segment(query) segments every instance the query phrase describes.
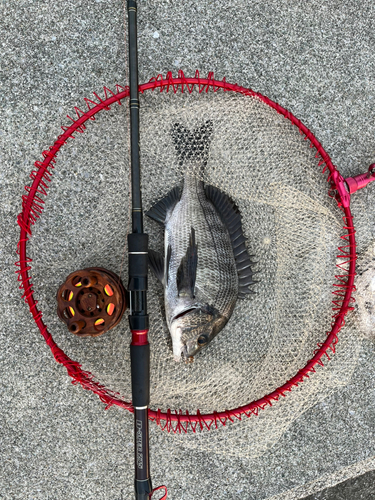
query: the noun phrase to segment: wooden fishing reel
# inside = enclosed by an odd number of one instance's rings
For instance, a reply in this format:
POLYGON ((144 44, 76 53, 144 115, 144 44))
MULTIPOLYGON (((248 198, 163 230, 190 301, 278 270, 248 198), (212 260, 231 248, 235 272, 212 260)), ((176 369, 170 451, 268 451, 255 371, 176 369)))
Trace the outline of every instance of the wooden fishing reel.
POLYGON ((98 336, 113 328, 119 323, 126 308, 126 292, 120 278, 113 272, 100 268, 88 268, 71 273, 60 287, 57 293, 57 299, 58 305, 57 312, 60 319, 67 324, 69 331, 80 337, 93 336, 98 336))

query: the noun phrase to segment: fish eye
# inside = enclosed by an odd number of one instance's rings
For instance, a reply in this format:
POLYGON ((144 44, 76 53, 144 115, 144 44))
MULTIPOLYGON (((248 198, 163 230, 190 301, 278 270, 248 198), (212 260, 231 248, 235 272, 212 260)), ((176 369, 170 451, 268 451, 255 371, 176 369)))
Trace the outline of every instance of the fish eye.
POLYGON ((206 335, 200 335, 198 338, 198 344, 199 346, 203 346, 203 345, 207 344, 208 340, 208 336, 206 335))

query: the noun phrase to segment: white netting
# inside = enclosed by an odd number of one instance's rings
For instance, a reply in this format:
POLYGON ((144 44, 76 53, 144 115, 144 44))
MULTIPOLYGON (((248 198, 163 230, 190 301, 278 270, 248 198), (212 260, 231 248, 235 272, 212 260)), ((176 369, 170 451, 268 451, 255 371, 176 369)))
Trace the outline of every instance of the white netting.
MULTIPOLYGON (((258 284, 254 286, 255 295, 237 303, 229 323, 191 365, 177 364, 173 359, 170 336, 165 322, 162 286, 150 276, 149 299, 151 358, 151 407, 206 412, 219 411, 244 405, 276 389, 303 368, 331 328, 333 284, 337 273, 336 262, 343 222, 335 202, 327 196, 328 185, 315 156, 316 151, 291 123, 257 98, 229 92, 187 93, 158 92, 147 91, 141 97, 141 154, 143 201, 145 211, 177 185, 182 185, 183 167, 179 166, 171 134, 172 125, 179 122, 191 131, 208 120, 213 121, 213 134, 203 180, 223 190, 235 201, 240 210, 249 253, 255 255, 258 284)), ((73 270, 96 265, 119 273, 129 217, 129 168, 127 154, 127 130, 124 110, 116 108, 100 115, 85 134, 68 144, 58 158, 55 175, 42 220, 36 225, 32 245, 34 283, 46 323, 59 346, 108 387, 130 400, 129 330, 125 316, 120 326, 99 338, 79 339, 68 332, 65 326, 57 321, 55 295, 58 287, 73 270), (91 178, 89 162, 103 163, 103 179, 91 178)), ((258 455, 277 440, 297 416, 341 385, 346 384, 355 366, 360 344, 349 321, 340 334, 340 341, 333 359, 285 398, 259 415, 208 433, 170 438, 186 440, 186 446, 199 446, 222 453, 258 455)), ((150 248, 163 252, 163 228, 145 217, 145 230, 150 236, 150 248)), ((126 261, 121 275, 126 284, 126 261)))
POLYGON ((375 316, 374 312, 375 296, 375 245, 371 244, 369 248, 361 255, 358 261, 357 270, 358 275, 356 281, 356 285, 358 292, 356 295, 356 312, 355 317, 359 329, 363 335, 369 339, 375 340, 375 316))

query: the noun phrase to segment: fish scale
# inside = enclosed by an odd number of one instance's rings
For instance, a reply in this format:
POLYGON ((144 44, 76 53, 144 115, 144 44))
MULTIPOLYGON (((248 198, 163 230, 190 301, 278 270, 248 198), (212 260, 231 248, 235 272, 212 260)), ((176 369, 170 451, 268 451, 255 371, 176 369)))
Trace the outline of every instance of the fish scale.
POLYGON ((192 227, 196 233, 196 241, 198 248, 198 261, 195 288, 195 295, 196 301, 192 300, 192 304, 196 302, 212 302, 221 313, 229 317, 233 309, 238 292, 238 277, 229 233, 213 205, 206 197, 203 186, 203 182, 190 173, 194 168, 189 168, 184 180, 184 186, 180 202, 175 207, 166 221, 165 230, 165 255, 167 255, 167 247, 171 244, 172 252, 169 267, 169 281, 165 289, 166 309, 167 322, 169 327, 174 316, 178 314, 186 308, 186 301, 178 296, 176 276, 178 267, 186 252, 192 227))

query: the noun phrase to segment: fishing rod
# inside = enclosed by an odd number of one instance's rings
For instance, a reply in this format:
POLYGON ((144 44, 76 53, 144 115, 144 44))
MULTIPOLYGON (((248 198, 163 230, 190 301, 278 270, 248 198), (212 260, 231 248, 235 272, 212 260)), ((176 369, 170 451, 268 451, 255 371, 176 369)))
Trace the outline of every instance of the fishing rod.
POLYGON ((147 312, 148 234, 143 233, 143 220, 140 177, 139 120, 138 64, 137 43, 137 4, 135 0, 127 0, 128 20, 129 68, 131 159, 132 215, 132 233, 128 235, 129 290, 130 306, 129 324, 132 335, 132 339, 130 347, 131 361, 132 400, 134 411, 135 473, 135 500, 148 500, 152 493, 152 485, 150 476, 149 449, 148 409, 150 397, 150 349, 148 341, 149 319, 147 312))
POLYGON ((150 475, 148 410, 150 399, 150 347, 148 341, 149 319, 147 312, 148 264, 148 235, 143 232, 143 218, 140 177, 139 120, 138 63, 137 42, 137 0, 127 0, 128 18, 129 72, 129 90, 131 153, 132 218, 132 233, 128 235, 128 251, 129 279, 128 288, 130 300, 130 310, 129 321, 132 338, 130 347, 131 361, 132 400, 134 411, 135 472, 135 500, 149 500, 153 493, 152 484, 150 475))

